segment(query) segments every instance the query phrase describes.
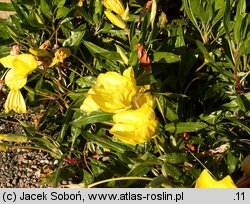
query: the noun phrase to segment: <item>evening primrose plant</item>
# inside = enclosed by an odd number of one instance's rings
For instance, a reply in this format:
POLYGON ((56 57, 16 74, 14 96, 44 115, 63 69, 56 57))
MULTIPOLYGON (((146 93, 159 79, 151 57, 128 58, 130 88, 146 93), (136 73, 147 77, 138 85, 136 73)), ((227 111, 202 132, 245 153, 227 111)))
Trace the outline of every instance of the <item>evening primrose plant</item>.
POLYGON ((5 76, 5 81, 6 85, 10 88, 10 91, 8 95, 4 106, 5 108, 5 113, 9 113, 12 109, 13 110, 18 113, 26 113, 27 111, 25 102, 21 92, 20 89, 24 87, 27 81, 28 74, 29 74, 37 68, 37 61, 36 61, 34 56, 29 54, 22 54, 18 55, 10 55, 6 57, 4 57, 0 59, 0 63, 6 68, 10 68, 10 69, 5 76))
POLYGON ((132 67, 130 67, 124 71, 122 76, 115 72, 108 72, 104 74, 100 74, 97 78, 97 84, 90 89, 87 94, 86 98, 80 108, 86 112, 91 112, 100 109, 105 112, 111 112, 115 113, 113 117, 114 125, 110 130, 110 133, 114 135, 124 142, 132 144, 137 144, 144 143, 148 141, 153 137, 156 132, 158 122, 157 122, 153 107, 147 104, 153 104, 153 97, 148 93, 142 93, 142 88, 136 86, 136 81, 134 77, 134 72, 132 67), (139 101, 136 101, 138 97, 139 101))
POLYGON ((4 6, 0 2, 0 9, 14 11, 8 19, 0 19, 0 29, 5 31, 0 36, 0 114, 0 123, 19 124, 25 132, 0 132, 0 151, 22 147, 37 149, 48 152, 58 160, 55 169, 40 182, 44 183, 52 183, 54 187, 63 186, 61 180, 69 180, 79 187, 231 187, 247 185, 245 181, 248 176, 241 166, 243 159, 250 154, 249 127, 250 90, 249 75, 250 50, 248 49, 250 28, 249 19, 249 3, 245 0, 220 1, 212 0, 201 1, 191 0, 160 1, 154 0, 71 0, 34 0, 24 1, 14 0, 4 6), (11 47, 19 47, 22 54, 12 55, 11 47), (28 122, 16 118, 16 114, 27 114, 28 122), (18 142, 18 147, 6 142, 18 142))

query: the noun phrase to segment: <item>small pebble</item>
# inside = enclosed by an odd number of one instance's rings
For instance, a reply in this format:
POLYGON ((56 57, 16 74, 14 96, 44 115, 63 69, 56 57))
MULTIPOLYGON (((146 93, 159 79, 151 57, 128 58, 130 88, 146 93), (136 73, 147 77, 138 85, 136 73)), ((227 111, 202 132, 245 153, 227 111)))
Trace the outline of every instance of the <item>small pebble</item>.
MULTIPOLYGON (((49 173, 45 170, 50 168, 52 172, 58 163, 58 160, 56 160, 48 153, 36 150, 28 149, 13 149, 6 152, 0 152, 0 188, 40 188, 53 187, 49 184, 44 185, 40 185, 39 182, 49 173)), ((16 119, 18 119, 31 125, 32 125, 32 114, 13 114, 13 115, 6 117, 2 121, 0 117, 0 134, 6 134, 10 133, 19 134, 25 134, 25 133, 22 127, 17 121, 16 119)), ((23 145, 25 144, 10 143, 10 145, 23 145)), ((0 109, 0 113, 3 113, 5 111, 0 109)), ((62 182, 67 183, 67 180, 62 182)), ((50 131, 49 129, 45 131, 50 131)))

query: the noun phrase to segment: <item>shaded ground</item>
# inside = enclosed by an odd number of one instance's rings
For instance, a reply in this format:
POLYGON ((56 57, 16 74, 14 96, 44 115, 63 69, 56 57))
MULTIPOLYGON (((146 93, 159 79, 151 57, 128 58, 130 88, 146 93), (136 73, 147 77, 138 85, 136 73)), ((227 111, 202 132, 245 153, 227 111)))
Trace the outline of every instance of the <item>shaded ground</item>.
MULTIPOLYGON (((25 188, 36 187, 48 187, 48 186, 38 184, 46 175, 52 172, 55 167, 56 161, 48 154, 40 151, 27 149, 13 149, 6 152, 0 152, 0 187, 21 187, 25 188)), ((24 134, 23 130, 19 123, 14 119, 20 119, 31 124, 32 122, 31 117, 33 116, 30 114, 16 114, 6 118, 0 118, 0 134, 11 133, 17 133, 24 134)), ((11 144, 14 145, 22 145, 20 144, 11 144)))

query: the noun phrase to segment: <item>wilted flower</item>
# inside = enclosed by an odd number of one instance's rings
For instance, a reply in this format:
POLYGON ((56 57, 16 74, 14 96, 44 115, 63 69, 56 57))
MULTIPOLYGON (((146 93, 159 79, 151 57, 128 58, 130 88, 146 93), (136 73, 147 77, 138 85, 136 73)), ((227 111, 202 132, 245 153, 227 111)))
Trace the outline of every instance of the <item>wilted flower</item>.
POLYGON ((136 47, 138 54, 138 58, 140 62, 143 66, 145 70, 145 71, 150 72, 151 70, 151 62, 148 54, 147 53, 146 49, 144 47, 140 42, 139 45, 138 43, 136 47))
POLYGON ((67 48, 62 48, 58 49, 55 53, 55 55, 52 61, 52 63, 48 66, 50 67, 54 66, 54 65, 59 63, 63 63, 64 59, 70 56, 71 55, 71 51, 67 48))
POLYGON ((12 110, 18 113, 26 113, 26 105, 23 97, 20 90, 10 90, 9 94, 8 95, 4 106, 5 108, 5 112, 7 113, 11 111, 12 110))
POLYGON ((113 116, 114 126, 110 129, 110 133, 114 135, 122 141, 126 143, 133 144, 139 144, 144 143, 150 140, 154 135, 156 131, 157 125, 158 127, 158 122, 156 119, 154 110, 149 106, 145 103, 141 108, 134 110, 127 110, 117 113, 113 116))
POLYGON ((97 78, 97 85, 93 86, 88 92, 87 96, 85 100, 80 108, 86 112, 92 112, 96 107, 98 110, 98 106, 102 110, 106 112, 116 112, 121 110, 128 109, 132 106, 132 101, 137 92, 136 83, 134 77, 134 72, 132 66, 124 71, 123 75, 115 72, 108 72, 104 74, 100 74, 97 78))
POLYGON ((5 112, 7 113, 13 110, 18 113, 26 113, 26 107, 23 96, 22 95, 20 91, 20 90, 26 83, 28 74, 34 70, 37 66, 37 62, 34 57, 33 55, 27 54, 19 54, 21 55, 17 55, 4 57, 0 59, 0 63, 5 67, 10 69, 6 75, 5 78, 5 82, 7 86, 11 89, 7 97, 7 99, 4 106, 5 108, 5 112))
POLYGON ((206 169, 204 169, 197 180, 196 179, 196 183, 195 188, 236 188, 236 186, 233 181, 231 177, 229 175, 223 178, 222 180, 218 181, 217 181, 214 179, 213 178, 206 169))

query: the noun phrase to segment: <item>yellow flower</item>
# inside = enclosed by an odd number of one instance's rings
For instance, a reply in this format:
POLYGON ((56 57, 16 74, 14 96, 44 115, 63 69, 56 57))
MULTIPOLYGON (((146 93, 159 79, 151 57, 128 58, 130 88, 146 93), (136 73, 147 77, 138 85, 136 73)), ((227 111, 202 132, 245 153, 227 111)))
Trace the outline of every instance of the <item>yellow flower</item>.
POLYGON ((124 6, 121 0, 103 0, 102 2, 103 4, 107 9, 112 11, 121 16, 124 14, 125 10, 124 6))
POLYGON ((5 108, 5 112, 7 113, 11 111, 12 110, 18 113, 26 113, 26 105, 23 97, 20 91, 21 90, 10 90, 9 94, 8 95, 4 106, 5 108))
POLYGON ((196 179, 196 183, 195 188, 237 188, 233 181, 229 175, 223 178, 222 180, 218 181, 217 181, 214 179, 213 178, 206 169, 204 169, 197 180, 196 179))
POLYGON ((90 112, 98 110, 100 108, 95 102, 92 97, 92 95, 87 95, 87 96, 84 101, 85 102, 81 105, 80 109, 86 112, 90 112))
POLYGON ((80 108, 86 112, 92 112, 96 108, 100 107, 100 109, 106 112, 116 112, 121 110, 128 109, 132 106, 132 101, 137 92, 136 83, 134 77, 134 72, 132 66, 124 71, 123 76, 115 72, 108 72, 104 74, 100 74, 97 78, 97 85, 93 86, 89 91, 85 100, 80 108))
POLYGON ((71 54, 70 50, 67 48, 61 48, 59 49, 55 52, 55 56, 52 61, 52 63, 48 66, 50 67, 54 66, 54 65, 59 63, 63 63, 64 59, 70 56, 71 54))
POLYGON ((122 29, 126 29, 124 30, 128 29, 126 27, 126 23, 120 18, 111 12, 109 11, 104 11, 104 12, 106 16, 110 21, 111 23, 122 29))
POLYGON ((153 108, 155 104, 154 103, 154 99, 151 93, 145 91, 150 90, 150 85, 145 85, 137 88, 139 89, 137 94, 135 98, 135 102, 137 107, 141 107, 145 103, 153 108))
POLYGON ((5 82, 8 87, 12 90, 18 90, 20 89, 26 84, 27 80, 27 74, 25 75, 21 74, 15 71, 17 70, 14 69, 10 69, 12 70, 9 70, 5 77, 5 82))
POLYGON ((137 107, 141 107, 143 104, 147 103, 146 104, 153 108, 154 106, 154 99, 151 93, 147 92, 145 93, 138 93, 136 99, 136 104, 139 106, 137 107))
POLYGON ((4 57, 0 59, 0 62, 4 67, 8 68, 15 69, 15 73, 19 75, 27 75, 31 72, 36 69, 37 65, 37 62, 34 56, 30 54, 21 54, 19 55, 11 55, 4 57))
POLYGON ((139 144, 144 143, 150 140, 154 135, 156 131, 157 125, 158 127, 158 122, 155 117, 155 113, 153 109, 145 103, 141 108, 134 110, 127 110, 117 113, 113 116, 114 126, 110 129, 110 133, 114 135, 122 141, 126 143, 133 144, 139 144))
POLYGON ((10 55, 6 57, 0 59, 0 63, 2 63, 4 67, 9 68, 11 69, 8 72, 5 77, 5 82, 7 86, 11 89, 8 95, 4 107, 5 105, 5 112, 7 113, 12 110, 13 110, 18 113, 26 113, 26 107, 24 99, 20 91, 20 90, 26 83, 28 74, 34 70, 37 66, 37 62, 34 57, 33 55, 27 54, 21 54, 19 55, 13 55, 15 56, 10 55))

